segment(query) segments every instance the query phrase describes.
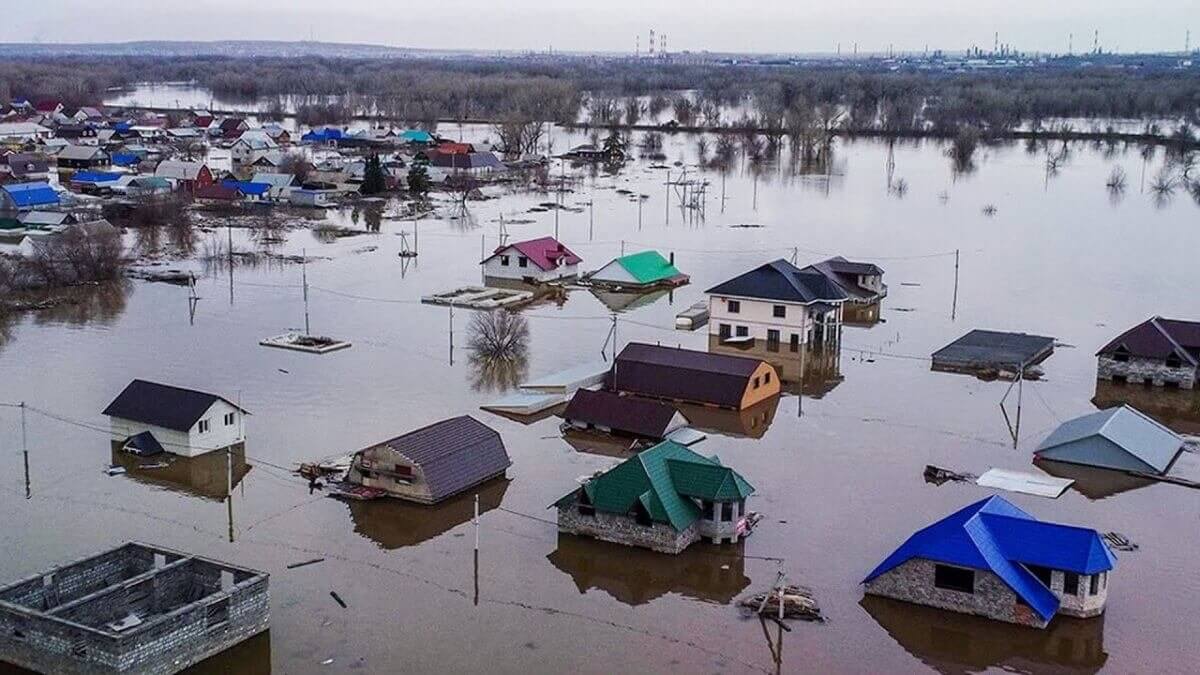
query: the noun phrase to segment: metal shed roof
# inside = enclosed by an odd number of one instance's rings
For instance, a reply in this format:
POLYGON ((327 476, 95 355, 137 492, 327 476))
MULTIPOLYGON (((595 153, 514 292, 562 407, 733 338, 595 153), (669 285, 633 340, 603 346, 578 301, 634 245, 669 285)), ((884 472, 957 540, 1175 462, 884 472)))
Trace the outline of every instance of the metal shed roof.
POLYGON ((708 294, 790 302, 806 304, 819 301, 840 302, 847 299, 846 293, 821 272, 811 268, 802 270, 782 258, 761 266, 707 290, 708 294))
POLYGON ((103 411, 102 415, 126 419, 180 431, 188 431, 216 401, 223 400, 232 405, 237 406, 220 396, 198 391, 136 379, 129 384, 103 411))
POLYGON ((1076 418, 1061 425, 1040 444, 1034 454, 1046 459, 1123 470, 1164 474, 1183 449, 1183 439, 1167 428, 1130 406, 1119 406, 1076 418))
POLYGON ((421 467, 435 501, 448 497, 504 472, 511 463, 500 435, 489 427, 469 416, 460 416, 435 423, 385 442, 387 446, 421 467))

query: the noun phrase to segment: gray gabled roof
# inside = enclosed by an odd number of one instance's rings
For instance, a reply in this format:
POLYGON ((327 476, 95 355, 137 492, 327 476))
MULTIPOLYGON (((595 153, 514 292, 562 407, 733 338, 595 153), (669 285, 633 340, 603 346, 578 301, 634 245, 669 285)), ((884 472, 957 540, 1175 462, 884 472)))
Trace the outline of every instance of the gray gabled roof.
POLYGON ((821 272, 811 268, 802 270, 782 258, 761 266, 707 290, 708 294, 808 304, 819 301, 838 303, 848 299, 846 293, 821 272))
POLYGON ((1118 469, 1159 473, 1165 473, 1183 448, 1183 440, 1177 434, 1130 406, 1121 406, 1104 410, 1067 421, 1047 437, 1034 453, 1046 459, 1118 469))
POLYGON ((120 418, 180 431, 188 431, 208 410, 216 401, 223 401, 240 410, 246 412, 223 397, 217 395, 143 380, 135 379, 103 410, 102 415, 120 418))
POLYGON ((472 486, 503 473, 511 463, 500 435, 489 427, 469 416, 461 416, 438 422, 383 443, 421 467, 435 501, 454 495, 472 486))

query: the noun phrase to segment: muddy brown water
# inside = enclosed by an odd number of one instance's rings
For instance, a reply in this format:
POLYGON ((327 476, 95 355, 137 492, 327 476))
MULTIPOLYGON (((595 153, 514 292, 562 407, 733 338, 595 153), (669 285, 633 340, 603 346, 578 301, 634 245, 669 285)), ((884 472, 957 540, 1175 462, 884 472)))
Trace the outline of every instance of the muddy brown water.
MULTIPOLYGON (((645 302, 619 302, 618 338, 708 348, 707 334, 672 331, 673 317, 715 283, 773 258, 796 256, 801 265, 835 253, 879 263, 891 288, 876 324, 846 327, 841 354, 806 391, 801 417, 795 388, 765 411, 703 418, 711 437, 697 448, 736 467, 758 490, 750 505, 766 517, 742 548, 702 546, 674 558, 558 536, 548 505, 573 488, 575 479, 613 464, 612 451, 564 441, 553 416, 527 425, 479 411, 479 406, 522 377, 598 359, 610 324, 610 307, 586 290, 531 307, 528 363, 481 370, 465 352, 468 311, 456 310, 451 366, 448 309, 418 304, 419 296, 479 281, 479 248, 495 246, 501 212, 513 239, 554 233, 554 212, 528 212, 554 195, 521 193, 471 204, 469 219, 422 221, 418 259, 397 257, 406 221, 383 218, 378 233, 328 240, 298 229, 272 250, 320 257, 308 265, 312 330, 354 342, 350 349, 319 357, 260 347, 257 340, 304 324, 299 266, 275 263, 234 269, 232 291, 225 269, 202 276, 194 321, 189 320, 186 288, 134 281, 68 307, 11 318, 0 328, 0 401, 23 401, 70 421, 29 414, 30 488, 26 495, 17 411, 0 408, 0 579, 6 582, 133 538, 262 569, 272 574, 271 633, 200 668, 198 672, 775 672, 776 666, 759 622, 741 619, 733 601, 774 581, 780 556, 791 581, 813 588, 829 623, 795 625, 783 640, 782 672, 1187 672, 1200 656, 1191 615, 1200 600, 1199 492, 1091 474, 1058 500, 1004 495, 1038 517, 1124 533, 1142 547, 1120 555, 1105 618, 1084 623, 1060 619, 1042 633, 862 596, 859 580, 913 530, 991 493, 971 484, 926 485, 921 476, 926 463, 978 474, 993 466, 1032 471, 1031 450, 1060 419, 1088 412, 1113 395, 1095 388, 1093 352, 1109 338, 1151 315, 1200 318, 1195 272, 1200 209, 1182 192, 1163 204, 1140 191, 1138 153, 1073 145, 1070 163, 1047 180, 1042 155, 1016 145, 981 150, 973 173, 957 176, 937 144, 896 146, 896 175, 909 185, 903 197, 888 193, 884 143, 839 144, 832 177, 792 177, 768 168, 756 179, 740 165, 726 177, 723 213, 720 175, 711 172, 706 218, 690 218, 666 202, 665 171, 636 161, 615 178, 584 171, 559 220, 560 236, 594 269, 625 250, 671 250, 693 284, 645 302), (463 498, 433 509, 395 503, 349 504, 327 499, 287 472, 296 462, 346 452, 455 414, 472 414, 500 431, 514 462, 506 480, 484 486, 477 602, 469 502, 463 498), (214 467, 202 462, 163 474, 103 475, 113 456, 99 411, 135 376, 239 396, 253 415, 234 497, 233 544, 214 467), (976 327, 1044 333, 1065 342, 1045 364, 1046 379, 1026 385, 1020 445, 1013 450, 998 404, 1008 384, 930 371, 928 354, 976 327), (1103 183, 1115 163, 1134 179, 1122 198, 1111 199, 1103 183), (647 194, 639 229, 637 204, 617 189, 647 194), (961 251, 957 306, 954 297, 954 249, 961 251), (285 565, 318 557, 325 562, 291 570, 285 565)), ((1160 404, 1182 425, 1195 424, 1195 404, 1173 401, 1160 404)), ((694 137, 667 138, 669 161, 695 155, 694 137)), ((336 223, 354 225, 349 210, 329 214, 336 223)), ((235 231, 239 248, 260 245, 235 231)))

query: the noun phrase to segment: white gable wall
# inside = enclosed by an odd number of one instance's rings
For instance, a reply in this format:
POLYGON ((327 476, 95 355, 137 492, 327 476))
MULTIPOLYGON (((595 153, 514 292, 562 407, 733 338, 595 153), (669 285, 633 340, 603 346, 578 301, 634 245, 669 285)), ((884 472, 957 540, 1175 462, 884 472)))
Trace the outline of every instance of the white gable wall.
POLYGON ((549 270, 543 270, 531 260, 526 260, 526 267, 521 267, 521 260, 526 257, 514 247, 508 247, 492 257, 483 264, 485 277, 515 280, 531 279, 537 282, 545 282, 577 276, 578 272, 578 265, 565 265, 549 270), (508 265, 504 264, 506 256, 508 265))
POLYGON ((614 284, 623 284, 630 285, 639 284, 638 280, 633 277, 618 261, 614 260, 609 263, 593 274, 591 278, 596 281, 614 284))
POLYGON ((150 431, 163 447, 166 452, 187 457, 193 457, 224 448, 244 441, 244 426, 243 413, 234 406, 222 400, 218 400, 208 410, 187 432, 175 430, 116 417, 110 417, 112 440, 120 442, 131 436, 150 431), (225 424, 225 417, 228 413, 233 415, 232 424, 225 424), (206 431, 200 432, 201 424, 205 421, 209 422, 206 431))

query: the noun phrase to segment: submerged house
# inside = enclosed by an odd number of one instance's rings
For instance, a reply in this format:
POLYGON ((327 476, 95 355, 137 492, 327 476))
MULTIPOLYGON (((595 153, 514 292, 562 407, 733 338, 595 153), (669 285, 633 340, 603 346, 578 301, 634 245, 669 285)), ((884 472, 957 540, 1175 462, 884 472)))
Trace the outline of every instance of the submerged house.
POLYGON ((22 211, 51 208, 59 206, 60 202, 59 194, 47 183, 41 182, 33 183, 11 184, 0 186, 0 212, 7 211, 22 211))
POLYGON ((1130 406, 1120 406, 1093 413, 1063 423, 1042 442, 1033 453, 1040 459, 1146 474, 1165 475, 1184 449, 1184 440, 1174 432, 1130 406))
POLYGON ((361 450, 353 456, 347 480, 352 483, 383 490, 393 497, 428 504, 439 502, 495 478, 502 477, 511 463, 500 434, 470 416, 461 416, 441 421, 361 450))
POLYGON ((109 155, 97 145, 69 145, 56 153, 57 166, 61 169, 70 169, 89 170, 98 169, 109 166, 111 162, 109 155))
POLYGON ((1200 378, 1200 322, 1194 322, 1154 317, 1118 336, 1098 352, 1098 379, 1121 383, 1141 384, 1172 388, 1195 389, 1200 378))
POLYGON ((694 542, 705 539, 715 543, 735 543, 750 532, 745 501, 755 490, 737 471, 721 464, 716 457, 706 458, 679 444, 665 441, 591 479, 556 502, 559 532, 589 537, 624 545, 642 547, 665 553, 678 554, 694 542))
POLYGON ((1108 590, 1108 574, 1115 566, 1115 557, 1095 530, 1039 521, 997 495, 968 506, 914 534, 864 579, 865 593, 1043 629, 1057 613, 1082 618, 1097 616, 1104 612, 1108 590))
POLYGON ((128 451, 138 454, 156 454, 156 448, 187 457, 193 457, 245 442, 243 418, 248 412, 221 396, 137 379, 131 382, 101 413, 110 418, 112 440, 128 451))
POLYGON ((685 285, 689 282, 689 277, 678 270, 674 264, 674 253, 670 254, 669 260, 656 251, 650 250, 623 256, 615 259, 598 270, 587 275, 588 280, 594 285, 623 289, 638 290, 659 287, 673 287, 685 285))
POLYGON ((485 277, 490 278, 535 282, 545 282, 576 277, 578 273, 578 266, 582 259, 554 237, 541 238, 508 244, 497 248, 492 255, 482 261, 485 277))
POLYGON ((269 577, 266 573, 156 546, 130 542, 74 562, 58 566, 0 588, 0 659, 35 672, 80 674, 177 673, 269 629, 269 577))
POLYGON ((189 192, 193 192, 198 188, 209 186, 214 183, 214 177, 212 172, 206 164, 199 162, 189 162, 168 160, 160 163, 156 168, 154 176, 172 181, 180 189, 189 192))
POLYGON ((780 259, 761 266, 709 289, 710 335, 715 335, 722 341, 765 341, 769 348, 778 349, 785 340, 790 351, 799 351, 801 345, 818 345, 835 344, 840 340, 843 304, 849 299, 846 292, 824 274, 812 268, 800 269, 785 260, 780 259))
POLYGON ((780 383, 775 369, 768 363, 755 359, 640 343, 627 344, 616 358, 606 382, 607 388, 611 391, 667 400, 737 410, 748 408, 780 393, 780 383))
POLYGON ((622 395, 613 392, 579 389, 575 393, 563 414, 566 425, 572 428, 583 430, 594 430, 615 435, 656 440, 664 439, 673 432, 687 425, 687 419, 673 406, 658 401, 622 395))
POLYGON ((887 296, 888 288, 883 282, 884 271, 873 263, 849 261, 839 256, 811 265, 804 269, 813 269, 823 274, 846 293, 847 301, 843 308, 842 323, 867 326, 873 325, 880 320, 880 303, 887 296))

